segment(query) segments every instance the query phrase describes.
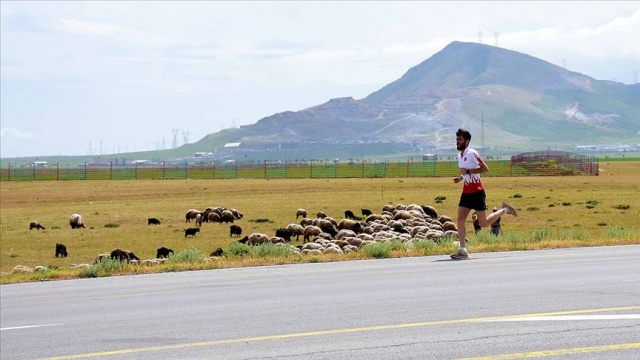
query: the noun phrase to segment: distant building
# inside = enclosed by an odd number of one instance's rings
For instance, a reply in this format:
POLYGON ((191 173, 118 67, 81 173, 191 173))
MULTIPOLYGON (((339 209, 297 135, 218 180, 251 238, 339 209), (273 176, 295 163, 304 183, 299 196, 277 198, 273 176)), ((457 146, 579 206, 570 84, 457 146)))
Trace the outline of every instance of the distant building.
POLYGON ((432 161, 437 160, 437 155, 435 154, 429 153, 422 155, 422 160, 425 161, 432 161))
POLYGON ((31 164, 35 167, 47 167, 48 165, 47 161, 35 161, 31 164))

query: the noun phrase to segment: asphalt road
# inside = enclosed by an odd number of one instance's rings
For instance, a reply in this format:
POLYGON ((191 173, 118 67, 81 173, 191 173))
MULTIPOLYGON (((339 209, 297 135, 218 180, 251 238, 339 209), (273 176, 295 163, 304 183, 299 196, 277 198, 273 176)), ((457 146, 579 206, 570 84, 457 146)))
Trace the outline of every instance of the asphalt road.
POLYGON ((640 245, 628 246, 475 254, 468 260, 449 260, 445 256, 289 265, 4 285, 0 286, 0 356, 3 360, 44 358, 77 359, 95 358, 116 359, 447 359, 474 358, 500 359, 542 357, 557 359, 640 359, 640 245))

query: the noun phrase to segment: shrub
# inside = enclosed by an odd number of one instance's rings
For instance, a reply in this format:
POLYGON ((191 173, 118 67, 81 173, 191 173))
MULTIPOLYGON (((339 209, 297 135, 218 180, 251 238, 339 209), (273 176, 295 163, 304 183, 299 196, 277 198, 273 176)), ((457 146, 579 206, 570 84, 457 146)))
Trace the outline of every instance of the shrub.
POLYGON ((271 223, 272 221, 267 218, 260 218, 256 219, 252 219, 248 221, 250 222, 261 223, 271 223))
POLYGON ((550 231, 545 229, 545 230, 534 231, 531 235, 531 237, 532 241, 536 242, 541 241, 551 236, 551 232, 550 231))
POLYGON ((522 194, 518 193, 515 194, 511 197, 514 198, 522 198, 523 196, 522 194))
POLYGON ((370 257, 377 258, 389 258, 391 252, 397 245, 393 243, 399 241, 389 241, 389 242, 370 244, 365 245, 360 252, 370 257))
POLYGON ((254 246, 250 247, 250 254, 259 257, 288 257, 294 254, 293 250, 288 246, 280 246, 269 242, 258 246, 254 246))
POLYGON ((605 226, 608 224, 605 222, 600 222, 596 225, 601 226, 605 226))
POLYGON ((584 230, 571 230, 567 231, 560 231, 558 235, 559 238, 562 239, 585 240, 589 240, 590 236, 589 232, 584 230))
POLYGON ((434 250, 437 248, 437 244, 434 241, 427 239, 424 240, 414 241, 414 249, 415 249, 419 252, 424 255, 429 255, 434 254, 434 250))
POLYGON ((588 205, 590 205, 595 206, 599 204, 600 203, 596 200, 589 200, 585 203, 588 205))
POLYGON ((549 207, 554 207, 556 206, 552 203, 547 206, 549 207))
POLYGON ((108 223, 103 226, 106 228, 118 228, 120 225, 116 223, 108 223))
POLYGON ((571 206, 571 202, 562 202, 562 206, 571 206))
POLYGON ((610 238, 623 238, 630 237, 632 234, 631 230, 626 229, 617 227, 610 226, 606 231, 606 235, 610 238))
POLYGON ((180 263, 184 262, 191 263, 204 262, 204 254, 198 250, 194 248, 185 249, 180 251, 176 253, 168 259, 167 263, 180 263))
POLYGON ((237 242, 232 242, 229 246, 227 250, 227 254, 234 257, 241 257, 246 255, 250 253, 251 249, 252 248, 248 245, 237 242))
POLYGON ((436 201, 442 201, 446 200, 446 196, 438 195, 440 196, 437 196, 433 199, 436 201))
POLYGON ((537 211, 541 209, 537 206, 530 206, 526 209, 529 211, 537 211))
POLYGON ((626 210, 630 208, 630 205, 626 204, 619 204, 612 207, 615 209, 622 210, 626 210))

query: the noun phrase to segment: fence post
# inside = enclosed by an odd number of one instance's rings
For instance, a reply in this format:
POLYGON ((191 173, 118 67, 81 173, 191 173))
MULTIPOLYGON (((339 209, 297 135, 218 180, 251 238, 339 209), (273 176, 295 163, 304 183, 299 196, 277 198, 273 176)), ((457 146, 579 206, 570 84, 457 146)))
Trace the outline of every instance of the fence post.
POLYGON ((265 179, 268 179, 267 172, 267 160, 264 160, 264 175, 265 179))
POLYGON ((135 164, 134 165, 134 179, 136 179, 137 181, 138 177, 138 173, 137 169, 138 165, 137 163, 135 164))
POLYGON ((308 177, 313 178, 313 160, 310 160, 310 176, 308 177))
POLYGON ((113 180, 113 161, 110 161, 110 180, 113 180))
POLYGON ((36 168, 35 168, 36 166, 34 162, 32 165, 33 170, 32 168, 32 180, 35 181, 36 177, 36 168))
POLYGON ((11 165, 9 162, 8 167, 8 181, 11 181, 11 165))
POLYGON ((87 180, 87 164, 85 161, 84 166, 84 180, 87 180))
POLYGON ((188 162, 189 161, 185 160, 185 179, 188 179, 188 166, 189 168, 188 162))
POLYGON ((406 168, 406 177, 409 178, 409 159, 407 159, 406 168))
POLYGON ((165 165, 165 161, 162 161, 162 180, 165 180, 165 173, 166 169, 165 165))
POLYGON ((60 170, 59 161, 56 165, 56 180, 59 181, 59 176, 60 170))

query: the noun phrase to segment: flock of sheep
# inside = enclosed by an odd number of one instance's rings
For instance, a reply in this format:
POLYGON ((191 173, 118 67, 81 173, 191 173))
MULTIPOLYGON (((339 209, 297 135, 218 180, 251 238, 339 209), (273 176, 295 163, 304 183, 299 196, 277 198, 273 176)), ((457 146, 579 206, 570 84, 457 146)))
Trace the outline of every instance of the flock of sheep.
POLYGON ((438 216, 436 209, 431 206, 413 204, 409 205, 398 204, 384 206, 378 214, 366 209, 361 209, 362 216, 355 216, 351 210, 345 210, 344 218, 338 221, 321 210, 317 212, 315 218, 308 217, 308 212, 304 209, 297 209, 296 214, 296 220, 301 217, 300 223, 292 223, 283 228, 276 229, 274 237, 263 233, 253 233, 237 241, 250 245, 259 245, 269 242, 284 246, 289 246, 292 251, 304 254, 339 253, 358 252, 364 245, 397 240, 410 244, 419 241, 430 241, 439 242, 447 238, 457 239, 457 228, 452 218, 444 215, 438 216), (303 245, 292 245, 294 235, 297 242, 302 235, 303 245))
MULTIPOLYGON (((344 218, 339 221, 322 211, 317 211, 314 218, 309 217, 306 209, 296 209, 296 219, 301 218, 299 222, 276 229, 273 236, 255 232, 236 241, 253 246, 271 243, 289 247, 292 252, 303 254, 340 253, 358 252, 364 245, 397 240, 410 244, 426 240, 438 242, 448 238, 457 240, 457 228, 452 218, 444 215, 439 216, 433 206, 409 204, 384 205, 379 213, 375 213, 367 209, 361 209, 361 216, 357 216, 350 210, 345 211, 344 218), (293 241, 300 241, 301 235, 303 244, 294 246, 293 241)), ((232 222, 243 218, 243 214, 238 210, 221 207, 210 207, 202 211, 191 209, 185 213, 185 223, 189 223, 194 219, 196 227, 184 229, 185 237, 195 236, 204 222, 230 223, 230 237, 242 237, 242 228, 232 222)), ((115 249, 110 253, 101 254, 96 257, 95 264, 106 258, 145 265, 154 265, 166 261, 173 253, 172 249, 162 247, 157 249, 156 259, 142 260, 131 251, 122 249, 115 249)), ((85 228, 81 215, 73 214, 69 219, 69 224, 72 229, 85 228)), ((64 244, 56 244, 55 256, 67 257, 68 253, 64 244)), ((31 272, 43 267, 30 268, 19 265, 12 271, 31 272)), ((219 247, 205 260, 209 260, 223 255, 224 251, 219 247)), ((29 224, 29 229, 46 229, 40 223, 34 221, 29 224)), ((148 218, 148 225, 161 225, 160 219, 148 218)), ((92 265, 80 264, 71 267, 87 267, 92 265)))

